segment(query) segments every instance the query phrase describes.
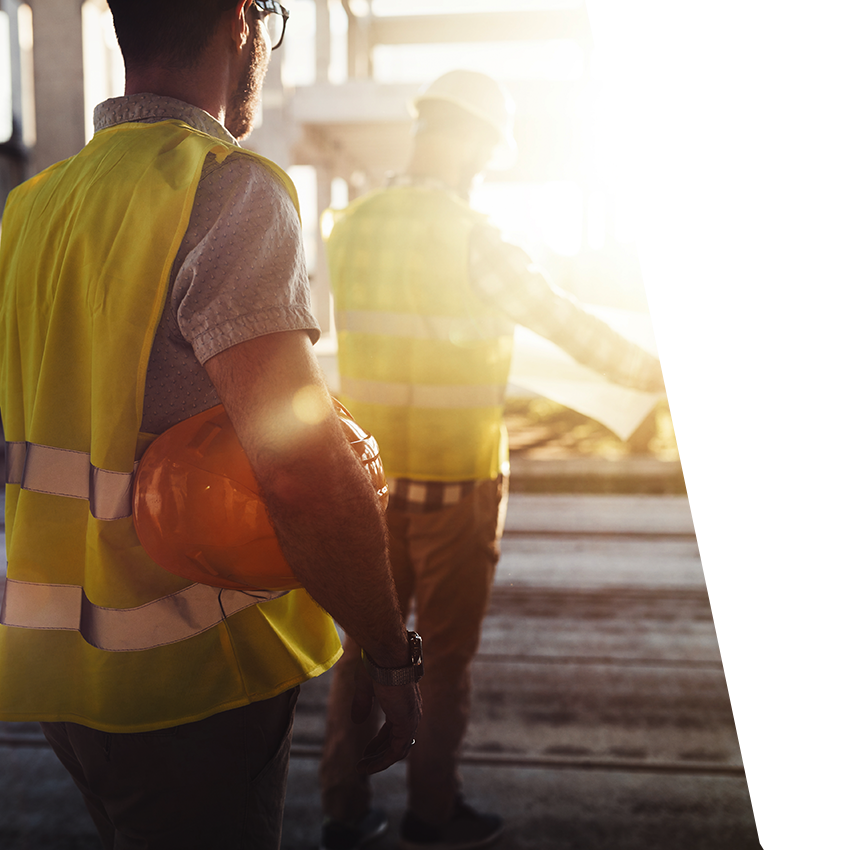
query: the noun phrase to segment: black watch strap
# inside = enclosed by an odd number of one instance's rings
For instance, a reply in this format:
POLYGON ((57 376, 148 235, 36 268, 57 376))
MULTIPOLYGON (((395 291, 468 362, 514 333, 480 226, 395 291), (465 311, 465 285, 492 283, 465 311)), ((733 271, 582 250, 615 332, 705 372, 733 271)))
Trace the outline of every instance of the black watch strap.
POLYGON ((410 653, 410 664, 397 668, 388 668, 377 665, 365 651, 361 651, 363 663, 370 677, 379 684, 386 685, 408 685, 418 682, 422 677, 424 671, 422 649, 422 638, 414 631, 407 631, 408 645, 410 653))

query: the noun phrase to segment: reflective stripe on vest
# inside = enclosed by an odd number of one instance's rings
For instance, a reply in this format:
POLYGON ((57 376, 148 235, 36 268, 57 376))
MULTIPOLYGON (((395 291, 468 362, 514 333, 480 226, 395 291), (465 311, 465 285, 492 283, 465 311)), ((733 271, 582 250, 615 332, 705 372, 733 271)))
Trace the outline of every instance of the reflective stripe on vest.
POLYGON ((88 453, 68 450, 24 442, 11 442, 6 444, 6 484, 20 484, 24 490, 62 496, 89 501, 91 514, 97 519, 106 521, 129 517, 132 513, 132 494, 133 474, 101 469, 92 465, 88 453))
POLYGON ((46 630, 76 631, 90 644, 102 650, 116 652, 145 650, 185 640, 210 629, 234 614, 253 605, 286 595, 290 591, 241 591, 196 584, 138 607, 125 609, 100 607, 90 602, 82 587, 72 585, 46 584, 7 579, 0 619, 0 623, 9 627, 46 630))
POLYGON ((455 341, 459 338, 467 340, 474 339, 487 340, 513 331, 513 325, 503 318, 487 316, 477 317, 473 320, 467 318, 434 316, 418 314, 372 311, 346 311, 336 310, 335 317, 337 331, 388 336, 422 340, 455 341))
POLYGON ((408 407, 438 409, 464 409, 497 407, 503 404, 507 387, 503 384, 483 385, 426 385, 375 381, 340 375, 340 385, 343 395, 359 402, 397 407, 408 407))

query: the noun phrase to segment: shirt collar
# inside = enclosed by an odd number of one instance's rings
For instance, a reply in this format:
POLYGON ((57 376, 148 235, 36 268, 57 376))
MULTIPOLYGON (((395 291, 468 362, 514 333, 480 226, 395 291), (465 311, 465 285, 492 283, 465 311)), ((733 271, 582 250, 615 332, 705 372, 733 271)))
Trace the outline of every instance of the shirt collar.
POLYGON ((142 93, 105 100, 94 108, 94 132, 125 123, 153 123, 166 120, 179 120, 193 128, 222 141, 238 144, 236 140, 228 130, 209 114, 200 108, 174 98, 150 93, 142 93))

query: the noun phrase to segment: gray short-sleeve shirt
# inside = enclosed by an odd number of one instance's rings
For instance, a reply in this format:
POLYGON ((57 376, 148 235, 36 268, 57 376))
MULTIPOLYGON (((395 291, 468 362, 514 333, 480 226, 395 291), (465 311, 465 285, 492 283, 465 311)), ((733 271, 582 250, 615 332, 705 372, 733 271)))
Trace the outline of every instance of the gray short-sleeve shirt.
MULTIPOLYGON (((254 157, 236 152, 219 164, 210 156, 204 164, 188 227, 172 267, 169 292, 151 352, 146 381, 142 431, 158 434, 186 418, 219 402, 203 364, 213 356, 236 344, 270 333, 297 330, 306 331, 314 343, 319 337, 319 327, 311 312, 309 283, 297 210, 280 178, 254 157)), ((107 100, 95 109, 95 130, 130 121, 148 123, 175 118, 216 138, 235 143, 228 131, 204 111, 175 99, 149 94, 141 94, 107 100)))

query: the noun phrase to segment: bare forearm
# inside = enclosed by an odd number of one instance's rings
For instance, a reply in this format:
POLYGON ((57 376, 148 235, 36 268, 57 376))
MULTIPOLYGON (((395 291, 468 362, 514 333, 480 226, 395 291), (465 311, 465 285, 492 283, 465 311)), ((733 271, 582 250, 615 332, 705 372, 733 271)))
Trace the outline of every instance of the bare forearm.
POLYGON ((263 491, 282 550, 294 572, 309 593, 382 666, 402 666, 408 661, 405 633, 390 574, 383 517, 374 489, 345 437, 305 335, 293 332, 271 335, 240 344, 209 360, 206 366, 263 491))
POLYGON ((381 508, 371 483, 336 427, 336 423, 328 422, 328 434, 319 451, 310 452, 314 459, 288 463, 284 469, 267 464, 261 483, 281 547, 293 571, 313 598, 334 617, 344 630, 382 666, 402 666, 407 663, 406 640, 388 561, 385 526, 381 508))

